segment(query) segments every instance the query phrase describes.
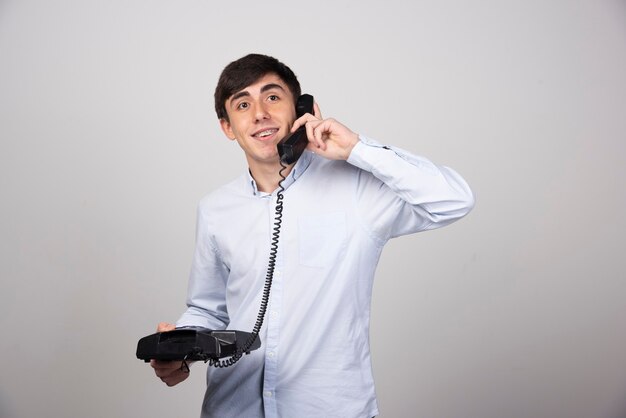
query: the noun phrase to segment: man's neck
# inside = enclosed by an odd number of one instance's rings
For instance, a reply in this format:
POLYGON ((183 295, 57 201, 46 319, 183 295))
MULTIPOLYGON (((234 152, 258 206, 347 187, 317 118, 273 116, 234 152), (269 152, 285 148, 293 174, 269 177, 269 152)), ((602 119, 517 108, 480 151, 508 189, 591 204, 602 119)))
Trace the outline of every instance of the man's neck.
MULTIPOLYGON (((250 164, 250 172, 257 185, 257 189, 262 192, 271 193, 278 188, 278 184, 282 178, 280 174, 281 167, 280 163, 273 165, 250 164)), ((282 174, 285 178, 290 172, 295 164, 292 164, 283 170, 282 174)))

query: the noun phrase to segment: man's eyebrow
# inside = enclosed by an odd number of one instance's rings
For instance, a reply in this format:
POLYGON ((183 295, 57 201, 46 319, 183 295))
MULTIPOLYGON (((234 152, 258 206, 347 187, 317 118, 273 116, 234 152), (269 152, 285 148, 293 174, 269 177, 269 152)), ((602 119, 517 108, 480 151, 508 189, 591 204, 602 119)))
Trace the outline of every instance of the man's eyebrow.
MULTIPOLYGON (((279 89, 283 91, 285 91, 285 89, 280 85, 276 83, 269 83, 260 88, 260 92, 263 93, 269 90, 275 89, 279 89)), ((231 103, 236 100, 242 97, 250 96, 250 93, 246 90, 242 90, 242 91, 235 93, 229 100, 231 103)))
POLYGON ((231 103, 236 100, 242 97, 249 96, 250 96, 250 93, 248 91, 244 90, 234 94, 229 100, 231 103))
POLYGON ((268 84, 263 86, 260 90, 261 93, 265 92, 272 89, 279 89, 283 91, 285 91, 285 90, 281 85, 274 83, 270 83, 268 84))

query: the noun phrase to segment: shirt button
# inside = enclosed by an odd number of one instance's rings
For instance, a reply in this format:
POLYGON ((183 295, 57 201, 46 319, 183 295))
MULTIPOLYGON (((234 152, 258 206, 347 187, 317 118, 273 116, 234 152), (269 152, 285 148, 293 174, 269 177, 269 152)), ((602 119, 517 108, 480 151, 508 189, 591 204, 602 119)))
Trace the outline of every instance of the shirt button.
POLYGON ((273 311, 270 311, 271 318, 272 317, 276 317, 278 315, 277 311, 272 310, 273 311))
POLYGON ((269 352, 268 355, 269 358, 273 358, 274 356, 274 352, 269 352))
POLYGON ((272 392, 270 391, 265 391, 264 394, 265 397, 270 397, 272 396, 272 392))

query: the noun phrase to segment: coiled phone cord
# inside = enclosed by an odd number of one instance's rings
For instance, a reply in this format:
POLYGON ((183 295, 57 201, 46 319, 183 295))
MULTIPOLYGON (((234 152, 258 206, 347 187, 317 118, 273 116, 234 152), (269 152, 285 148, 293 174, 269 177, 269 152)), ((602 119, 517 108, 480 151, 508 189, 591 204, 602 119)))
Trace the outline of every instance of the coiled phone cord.
POLYGON ((274 225, 272 235, 267 272, 258 316, 252 331, 243 346, 238 347, 235 353, 230 357, 224 360, 213 359, 209 359, 209 365, 218 368, 223 368, 231 366, 237 362, 242 358, 243 354, 248 352, 258 336, 263 323, 269 301, 269 297, 275 268, 280 233, 282 221, 283 203, 283 193, 285 189, 282 184, 286 178, 282 173, 287 167, 282 160, 280 162, 281 168, 279 172, 281 179, 278 184, 278 189, 276 197, 276 201, 274 225))

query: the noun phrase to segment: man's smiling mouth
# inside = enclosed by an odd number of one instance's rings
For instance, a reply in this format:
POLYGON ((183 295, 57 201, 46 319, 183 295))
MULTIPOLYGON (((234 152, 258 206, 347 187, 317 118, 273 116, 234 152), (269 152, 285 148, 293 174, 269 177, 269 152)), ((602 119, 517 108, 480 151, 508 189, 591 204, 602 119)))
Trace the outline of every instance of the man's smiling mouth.
POLYGON ((270 136, 278 132, 278 128, 269 128, 261 131, 257 132, 252 135, 253 137, 260 138, 262 139, 270 136))

